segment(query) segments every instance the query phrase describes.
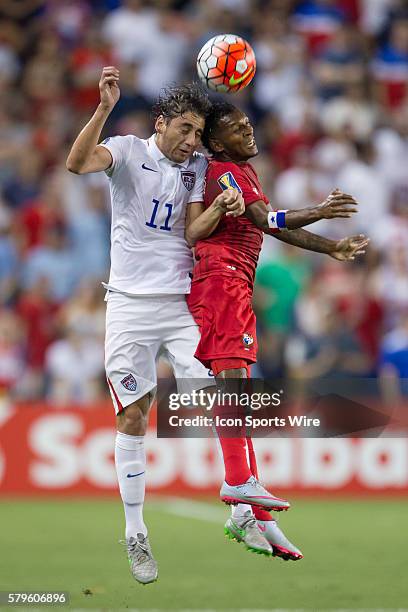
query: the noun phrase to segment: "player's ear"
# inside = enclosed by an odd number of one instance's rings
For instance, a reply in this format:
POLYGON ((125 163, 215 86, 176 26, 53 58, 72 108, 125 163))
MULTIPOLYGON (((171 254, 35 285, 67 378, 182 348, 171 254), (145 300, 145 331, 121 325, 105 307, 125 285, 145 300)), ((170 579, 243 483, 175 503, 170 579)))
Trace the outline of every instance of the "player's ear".
POLYGON ((211 148, 215 153, 221 153, 224 149, 223 145, 215 138, 210 138, 209 141, 211 148))
POLYGON ((163 115, 159 115, 156 120, 155 125, 155 130, 158 134, 162 134, 164 131, 166 126, 166 122, 164 117, 163 115))

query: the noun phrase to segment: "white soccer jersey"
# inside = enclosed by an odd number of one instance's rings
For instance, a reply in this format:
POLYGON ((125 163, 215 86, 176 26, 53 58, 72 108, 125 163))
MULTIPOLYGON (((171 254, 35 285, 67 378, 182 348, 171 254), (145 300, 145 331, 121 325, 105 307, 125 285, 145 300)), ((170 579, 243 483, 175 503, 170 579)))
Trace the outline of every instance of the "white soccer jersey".
POLYGON ((174 163, 164 156, 156 144, 154 135, 147 140, 130 135, 108 138, 101 144, 109 150, 113 159, 112 165, 106 172, 110 182, 112 210, 111 243, 111 271, 107 288, 132 295, 163 294, 189 294, 191 281, 189 275, 193 264, 192 252, 184 238, 186 212, 188 203, 204 201, 204 181, 207 162, 202 154, 196 153, 182 164, 174 163))

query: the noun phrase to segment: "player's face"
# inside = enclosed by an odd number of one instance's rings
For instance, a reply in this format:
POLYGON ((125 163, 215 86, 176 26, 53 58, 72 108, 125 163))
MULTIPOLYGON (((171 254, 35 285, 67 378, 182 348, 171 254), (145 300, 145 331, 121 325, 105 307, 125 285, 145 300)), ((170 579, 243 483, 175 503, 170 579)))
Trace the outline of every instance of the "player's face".
POLYGON ((258 154, 258 149, 255 141, 253 128, 247 116, 238 109, 223 119, 220 126, 217 131, 216 141, 219 146, 220 152, 224 158, 236 161, 244 161, 258 154))
POLYGON ((166 122, 163 117, 159 117, 156 122, 157 140, 157 144, 161 151, 171 160, 177 163, 183 163, 195 150, 200 144, 205 122, 204 118, 191 112, 187 112, 184 114, 174 118, 166 122))

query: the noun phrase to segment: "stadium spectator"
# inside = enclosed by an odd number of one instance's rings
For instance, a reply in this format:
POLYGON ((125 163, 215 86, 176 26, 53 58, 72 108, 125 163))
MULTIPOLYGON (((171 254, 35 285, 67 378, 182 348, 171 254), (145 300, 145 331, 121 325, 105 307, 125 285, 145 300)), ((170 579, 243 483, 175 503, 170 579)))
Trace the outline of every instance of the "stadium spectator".
POLYGON ((294 30, 300 34, 305 39, 309 51, 312 55, 318 53, 322 46, 330 40, 345 21, 345 15, 344 11, 336 0, 306 0, 299 3, 294 12, 292 19, 294 30))
POLYGON ((57 320, 58 306, 52 299, 48 281, 44 278, 40 278, 29 290, 21 292, 16 304, 16 312, 24 326, 26 341, 25 355, 26 367, 24 375, 24 388, 19 390, 18 395, 33 399, 41 398, 45 391, 45 380, 44 376, 45 358, 47 348, 57 335, 57 320))
POLYGON ((363 82, 359 81, 346 86, 341 96, 335 97, 324 105, 322 109, 321 123, 325 132, 331 133, 342 134, 345 139, 351 139, 359 141, 368 139, 372 134, 379 118, 377 105, 371 100, 367 91, 367 87, 363 82))
POLYGON ((264 376, 284 375, 283 350, 287 336, 291 333, 295 319, 295 304, 307 281, 310 271, 310 260, 304 257, 299 250, 284 244, 280 254, 273 256, 259 265, 256 276, 256 288, 254 296, 254 305, 257 312, 258 322, 261 332, 258 357, 259 361, 259 366, 264 376))
POLYGON ((387 213, 390 201, 390 192, 387 182, 382 176, 378 174, 375 168, 375 150, 371 141, 357 142, 354 144, 355 150, 355 156, 345 163, 337 175, 336 180, 336 184, 347 193, 353 193, 360 203, 358 219, 353 219, 353 225, 356 232, 366 232, 370 234, 382 223, 381 221, 387 213))
POLYGON ((43 243, 44 238, 47 228, 58 225, 64 226, 64 218, 63 213, 60 208, 61 200, 59 192, 60 187, 58 183, 51 175, 45 179, 43 179, 40 186, 41 190, 36 199, 23 201, 23 205, 19 211, 15 214, 16 226, 16 232, 19 238, 20 249, 26 253, 39 246, 43 243))
POLYGON ((12 235, 10 225, 11 221, 10 214, 0 201, 0 307, 8 303, 12 299, 17 287, 18 261, 18 254, 15 242, 12 235))
POLYGON ((113 52, 118 59, 122 62, 136 61, 142 57, 145 51, 145 45, 149 45, 149 40, 155 36, 157 28, 157 12, 150 7, 146 8, 141 0, 124 0, 121 5, 111 12, 107 13, 103 22, 102 27, 104 39, 111 45, 113 52))
POLYGON ((81 0, 58 0, 45 3, 44 19, 49 26, 56 31, 58 35, 63 42, 68 47, 80 44, 81 39, 86 33, 86 29, 89 25, 91 21, 91 7, 88 2, 81 0))
POLYGON ((97 342, 93 342, 88 339, 84 340, 79 332, 68 327, 65 331, 64 337, 54 342, 48 347, 45 358, 45 371, 48 378, 48 387, 47 398, 54 406, 63 406, 75 404, 85 404, 96 401, 102 397, 103 391, 102 385, 104 368, 103 363, 103 349, 97 342))
POLYGON ((404 19, 396 20, 391 26, 389 38, 387 42, 379 48, 377 55, 372 65, 372 72, 378 86, 378 96, 382 104, 386 105, 389 109, 400 107, 407 101, 408 83, 408 15, 404 19))
POLYGON ((61 42, 57 35, 51 31, 46 31, 36 41, 34 52, 26 64, 23 74, 22 86, 26 97, 31 106, 31 112, 34 120, 36 113, 49 103, 61 101, 65 91, 65 80, 66 68, 65 57, 62 50, 61 42))
POLYGON ((45 229, 42 243, 31 250, 22 267, 22 281, 23 287, 27 289, 31 288, 41 279, 47 279, 49 284, 53 301, 59 303, 69 298, 78 281, 80 266, 80 262, 73 259, 73 255, 67 243, 66 229, 58 223, 45 229))
POLYGON ((291 351, 287 354, 289 369, 289 375, 298 378, 342 377, 355 376, 364 377, 370 375, 372 365, 368 356, 364 351, 351 323, 346 317, 332 309, 326 313, 323 323, 322 333, 313 337, 307 336, 297 337, 296 350, 292 344, 291 351))
POLYGON ((19 72, 20 66, 17 55, 12 45, 7 40, 3 40, 4 34, 4 27, 0 29, 0 84, 6 84, 15 80, 19 72))
POLYGON ((343 25, 337 29, 330 41, 312 64, 312 76, 315 80, 316 84, 317 95, 324 100, 332 98, 343 94, 346 87, 358 83, 363 79, 364 73, 364 59, 361 47, 361 42, 354 29, 347 25, 343 25))
POLYGON ((63 307, 60 312, 59 318, 64 327, 75 331, 82 337, 85 342, 88 339, 97 344, 103 349, 104 336, 105 330, 105 310, 103 300, 104 290, 99 282, 90 283, 84 281, 78 288, 71 299, 63 307))
POLYGON ((255 23, 254 42, 254 49, 257 60, 257 70, 261 77, 254 82, 254 100, 257 106, 261 111, 272 110, 280 110, 284 108, 288 96, 295 96, 300 93, 302 68, 301 63, 303 48, 300 40, 289 33, 287 24, 280 19, 272 10, 266 13, 261 12, 255 23))
MULTIPOLYGON (((276 179, 273 202, 277 208, 283 208, 295 209, 302 208, 305 202, 323 201, 325 193, 329 192, 333 184, 329 176, 318 167, 313 158, 312 148, 307 146, 303 147, 298 146, 295 151, 293 156, 294 164, 279 174, 276 179)), ((317 233, 324 233, 327 229, 327 225, 325 221, 321 221, 313 226, 317 233)), ((336 225, 335 219, 332 225, 336 225)))
POLYGON ((23 151, 17 161, 14 175, 10 176, 4 183, 3 194, 5 201, 10 207, 18 209, 29 201, 35 200, 39 194, 42 180, 41 172, 43 169, 43 158, 35 149, 23 151))
POLYGON ((111 65, 113 61, 113 56, 106 44, 103 40, 99 32, 99 24, 96 24, 87 30, 79 45, 74 48, 69 61, 73 84, 73 89, 70 100, 79 112, 88 112, 94 108, 99 100, 97 87, 99 80, 99 76, 103 66, 111 65))
POLYGON ((25 365, 24 358, 24 331, 21 326, 20 320, 16 314, 9 310, 1 309, 0 312, 0 389, 13 390, 24 374, 25 365))
POLYGON ((408 396, 408 315, 406 310, 395 325, 385 336, 381 347, 380 364, 380 369, 382 381, 382 386, 386 399, 395 400, 402 394, 408 396))

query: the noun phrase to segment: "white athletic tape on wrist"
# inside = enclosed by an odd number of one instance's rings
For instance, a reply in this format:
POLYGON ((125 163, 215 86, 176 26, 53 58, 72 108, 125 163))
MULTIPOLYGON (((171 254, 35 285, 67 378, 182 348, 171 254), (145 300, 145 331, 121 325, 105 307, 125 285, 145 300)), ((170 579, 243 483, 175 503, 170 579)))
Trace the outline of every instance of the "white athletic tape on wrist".
POLYGON ((268 212, 268 224, 269 228, 274 229, 282 229, 286 227, 286 218, 285 220, 287 210, 277 210, 279 211, 268 212))

